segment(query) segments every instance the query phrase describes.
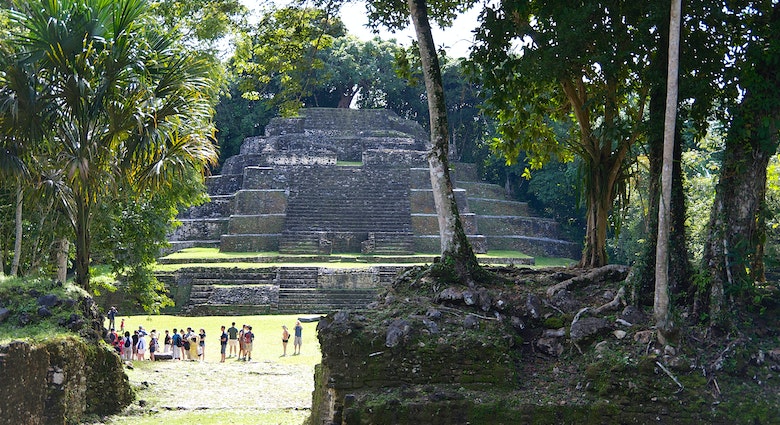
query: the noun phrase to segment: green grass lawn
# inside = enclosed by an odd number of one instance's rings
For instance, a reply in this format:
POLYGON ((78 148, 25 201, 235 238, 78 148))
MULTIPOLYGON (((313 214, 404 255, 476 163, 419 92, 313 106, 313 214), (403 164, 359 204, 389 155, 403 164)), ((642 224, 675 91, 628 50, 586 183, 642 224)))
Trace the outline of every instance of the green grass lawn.
MULTIPOLYGON (((252 262, 250 258, 265 257, 274 258, 279 256, 278 252, 227 253, 220 252, 218 248, 188 248, 169 255, 164 258, 176 260, 188 260, 187 264, 156 264, 155 271, 172 272, 184 267, 218 267, 241 268, 272 267, 292 267, 304 264, 312 267, 335 268, 358 268, 392 264, 392 257, 387 257, 387 262, 376 262, 376 256, 360 254, 359 253, 338 255, 333 255, 333 261, 326 261, 307 262, 303 260, 312 257, 311 255, 287 255, 283 256, 289 261, 263 262, 252 262), (247 261, 237 262, 230 261, 246 257, 247 261), (301 258, 302 262, 293 262, 296 257, 301 258), (205 261, 224 259, 225 262, 205 261)), ((565 267, 577 262, 569 258, 535 257, 535 267, 565 267)), ((496 250, 483 254, 478 254, 476 258, 484 260, 503 258, 530 258, 530 256, 517 251, 496 250)), ((409 258, 420 258, 419 262, 401 264, 409 266, 429 264, 437 254, 432 253, 403 256, 409 258)))
MULTIPOLYGON (((292 333, 298 315, 260 316, 223 316, 193 317, 156 315, 117 316, 117 326, 124 317, 126 331, 143 326, 147 331, 189 327, 206 330, 206 361, 134 361, 126 371, 131 384, 136 390, 137 400, 120 414, 96 420, 94 424, 111 425, 181 425, 204 424, 276 425, 300 425, 310 414, 314 366, 322 360, 316 333, 316 322, 303 323, 303 342, 301 355, 282 357, 281 326, 286 324, 292 333), (246 323, 252 326, 255 337, 251 363, 230 358, 220 364, 219 344, 220 326, 230 327, 231 322, 236 322, 237 328, 246 323)), ((288 353, 293 353, 292 337, 288 346, 288 353)))

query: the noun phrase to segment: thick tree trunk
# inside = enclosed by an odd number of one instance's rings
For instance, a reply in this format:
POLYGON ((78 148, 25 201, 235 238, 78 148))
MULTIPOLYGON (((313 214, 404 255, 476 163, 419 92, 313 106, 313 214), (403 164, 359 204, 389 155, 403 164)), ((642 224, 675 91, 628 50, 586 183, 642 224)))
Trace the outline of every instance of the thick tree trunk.
MULTIPOLYGON (((581 77, 579 80, 562 80, 561 85, 575 115, 580 131, 581 144, 586 152, 583 158, 587 175, 586 190, 587 207, 585 243, 579 267, 600 267, 607 264, 606 241, 609 213, 612 208, 616 193, 616 185, 621 177, 623 162, 630 146, 636 137, 636 133, 629 139, 615 141, 601 138, 594 134, 588 107, 589 101, 584 83, 581 77)), ((611 102, 612 107, 608 109, 610 113, 605 115, 603 126, 607 127, 615 124, 615 118, 618 114, 615 102, 611 102)), ((609 89, 613 99, 617 96, 617 84, 611 84, 609 89)), ((642 108, 641 106, 637 116, 642 117, 642 108)), ((603 133, 610 134, 609 129, 602 129, 603 133)))
MULTIPOLYGON (((613 200, 613 196, 606 196, 599 190, 589 190, 588 197, 589 201, 587 211, 586 236, 582 258, 579 266, 596 268, 606 265, 608 261, 606 250, 606 240, 609 212, 612 206, 613 200)), ((602 187, 603 180, 599 175, 599 165, 591 165, 592 169, 591 173, 594 177, 597 187, 601 187, 611 192, 611 187, 606 187, 606 181, 602 187)))
POLYGON ((14 252, 10 274, 12 276, 17 276, 20 264, 23 232, 22 216, 23 198, 22 182, 18 182, 17 185, 15 212, 15 231, 14 252))
POLYGON ((654 301, 654 316, 656 327, 659 332, 659 340, 663 343, 667 340, 673 326, 670 313, 670 303, 668 279, 669 265, 669 244, 672 192, 672 166, 674 153, 678 83, 681 0, 673 0, 671 8, 668 55, 667 88, 664 129, 664 140, 661 193, 659 204, 658 221, 658 232, 656 252, 655 286, 654 301))
POLYGON ((748 295, 755 282, 763 279, 763 241, 765 233, 762 216, 765 200, 767 168, 770 157, 777 152, 780 128, 780 74, 776 69, 777 56, 763 52, 777 52, 780 41, 780 4, 775 4, 768 21, 767 38, 748 48, 761 49, 751 56, 757 60, 753 68, 745 70, 746 93, 736 112, 727 136, 724 157, 709 224, 709 232, 703 256, 703 269, 709 272, 709 286, 697 298, 697 313, 709 312, 711 323, 717 325, 725 322, 727 306, 735 306, 734 302, 726 302, 725 295, 730 294, 736 301, 748 295))
POLYGON ((456 274, 461 281, 472 284, 476 273, 482 272, 465 234, 459 215, 453 191, 448 162, 448 127, 445 100, 440 67, 427 13, 427 5, 425 0, 408 0, 407 2, 415 29, 418 42, 429 107, 432 146, 428 156, 431 181, 439 225, 441 244, 441 260, 443 264, 453 266, 456 274))

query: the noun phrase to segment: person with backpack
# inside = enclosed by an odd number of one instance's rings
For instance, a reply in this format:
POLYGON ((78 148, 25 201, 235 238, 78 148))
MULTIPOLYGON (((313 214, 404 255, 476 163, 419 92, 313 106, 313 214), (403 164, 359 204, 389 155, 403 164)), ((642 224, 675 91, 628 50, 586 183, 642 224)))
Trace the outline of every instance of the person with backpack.
POLYGON ((157 332, 153 329, 150 334, 149 348, 150 358, 151 361, 155 361, 155 354, 158 350, 159 345, 157 332))
POLYGON ((172 337, 171 335, 172 351, 172 360, 181 360, 181 355, 182 341, 181 337, 176 328, 174 328, 172 337))
POLYGON ((118 334, 116 332, 114 328, 111 328, 107 336, 108 337, 108 341, 114 348, 117 352, 118 353, 120 353, 120 349, 121 345, 119 340, 120 338, 118 334))
POLYGON ((137 360, 142 361, 144 360, 145 353, 147 348, 147 344, 145 338, 146 334, 144 333, 140 333, 139 331, 139 336, 138 341, 136 347, 136 354, 137 360))
POLYGON ((130 335, 129 331, 125 331, 124 337, 122 340, 122 356, 123 360, 130 361, 132 360, 133 346, 133 341, 130 335))
POLYGON ((251 357, 253 345, 254 335, 252 332, 252 327, 247 325, 247 330, 245 331, 243 336, 244 340, 244 355, 245 355, 244 359, 247 361, 251 361, 251 357))

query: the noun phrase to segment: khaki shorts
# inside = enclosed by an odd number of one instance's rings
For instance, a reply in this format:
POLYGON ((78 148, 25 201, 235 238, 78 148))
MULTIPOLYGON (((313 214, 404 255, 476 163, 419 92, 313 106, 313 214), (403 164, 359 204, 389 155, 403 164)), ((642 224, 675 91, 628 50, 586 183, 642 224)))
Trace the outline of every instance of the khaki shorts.
POLYGON ((247 352, 252 352, 252 348, 253 344, 251 343, 244 343, 244 351, 247 352))
POLYGON ((238 347, 238 340, 236 339, 234 340, 228 340, 228 343, 229 347, 238 347))

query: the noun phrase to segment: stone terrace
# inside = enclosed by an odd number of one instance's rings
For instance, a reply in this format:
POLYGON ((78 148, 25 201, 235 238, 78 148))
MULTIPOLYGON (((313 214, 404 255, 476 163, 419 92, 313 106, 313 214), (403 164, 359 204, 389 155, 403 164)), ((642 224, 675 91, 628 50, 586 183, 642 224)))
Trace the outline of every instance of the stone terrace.
MULTIPOLYGON (((317 256, 351 253, 402 257, 417 253, 437 253, 440 245, 438 225, 425 155, 428 148, 427 135, 419 125, 385 110, 358 110, 315 108, 300 110, 301 117, 271 120, 264 136, 245 139, 239 154, 227 159, 220 174, 207 180, 211 202, 185 211, 179 217, 182 224, 169 239, 174 250, 190 247, 217 247, 226 252, 278 252, 282 255, 305 254, 317 256)), ((454 191, 466 232, 476 252, 483 253, 489 250, 515 250, 531 255, 576 258, 581 246, 561 239, 556 221, 531 216, 527 204, 506 199, 501 186, 480 182, 473 164, 453 164, 454 191)), ((267 305, 270 311, 282 311, 293 305, 303 310, 325 311, 341 304, 341 299, 351 299, 357 308, 370 298, 364 294, 342 292, 328 293, 323 286, 290 287, 279 278, 273 279, 200 277, 184 273, 180 277, 192 287, 184 301, 197 313, 199 304, 212 311, 224 300, 249 298, 253 305, 267 305), (291 303, 288 299, 320 301, 291 303)), ((169 285, 180 285, 182 281, 174 280, 169 285)))

